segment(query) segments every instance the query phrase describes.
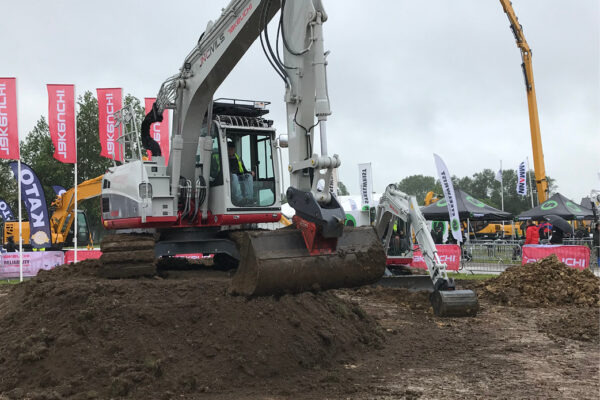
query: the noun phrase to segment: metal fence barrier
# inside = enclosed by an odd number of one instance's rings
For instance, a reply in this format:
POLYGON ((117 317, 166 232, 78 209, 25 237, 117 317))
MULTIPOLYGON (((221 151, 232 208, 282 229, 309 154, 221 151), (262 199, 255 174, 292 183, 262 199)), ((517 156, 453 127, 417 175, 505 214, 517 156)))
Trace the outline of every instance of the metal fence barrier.
POLYGON ((520 265, 521 261, 522 249, 520 243, 516 241, 491 241, 489 242, 472 242, 466 243, 462 246, 461 269, 465 272, 474 272, 501 273, 507 268, 512 265, 520 265))

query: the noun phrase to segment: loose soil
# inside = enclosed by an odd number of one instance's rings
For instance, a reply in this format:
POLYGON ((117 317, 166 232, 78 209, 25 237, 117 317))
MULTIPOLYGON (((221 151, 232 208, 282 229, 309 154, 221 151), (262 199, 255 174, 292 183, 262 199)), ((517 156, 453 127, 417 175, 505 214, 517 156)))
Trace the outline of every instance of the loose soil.
POLYGON ((457 281, 458 288, 473 287, 480 293, 481 312, 474 318, 438 318, 433 315, 426 293, 386 288, 360 288, 289 296, 248 299, 226 295, 229 273, 207 269, 163 272, 162 278, 110 280, 93 277, 98 261, 86 261, 73 266, 56 268, 20 285, 0 288, 0 330, 0 398, 17 399, 311 399, 550 398, 594 399, 600 391, 599 372, 598 305, 568 303, 560 306, 524 307, 520 301, 501 303, 491 296, 477 282, 457 281))

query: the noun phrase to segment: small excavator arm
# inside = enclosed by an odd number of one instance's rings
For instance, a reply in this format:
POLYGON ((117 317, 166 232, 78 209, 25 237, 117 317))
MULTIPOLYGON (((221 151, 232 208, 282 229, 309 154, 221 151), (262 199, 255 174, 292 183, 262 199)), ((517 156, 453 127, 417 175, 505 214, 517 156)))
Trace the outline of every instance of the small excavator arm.
MULTIPOLYGON (((388 248, 393 229, 394 218, 408 222, 414 232, 418 244, 425 260, 433 288, 430 298, 435 314, 439 316, 475 316, 478 310, 478 302, 476 294, 470 290, 455 290, 453 279, 448 277, 445 264, 440 261, 435 244, 428 228, 425 218, 421 212, 415 197, 408 195, 397 189, 395 185, 391 184, 387 187, 378 204, 375 226, 378 236, 383 239, 385 248, 388 248)), ((404 278, 408 282, 409 278, 399 276, 391 278, 385 276, 382 280, 391 279, 401 282, 404 278)), ((413 284, 414 280, 410 280, 409 284, 413 284)), ((384 286, 393 286, 388 283, 384 286)))

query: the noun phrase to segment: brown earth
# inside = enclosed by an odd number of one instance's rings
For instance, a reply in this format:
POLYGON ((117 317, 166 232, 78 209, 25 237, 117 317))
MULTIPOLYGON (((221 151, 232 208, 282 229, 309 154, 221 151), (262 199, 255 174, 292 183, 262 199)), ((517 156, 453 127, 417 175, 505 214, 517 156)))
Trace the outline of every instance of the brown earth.
MULTIPOLYGON (((228 273, 208 270, 167 272, 163 279, 107 280, 89 277, 97 267, 95 260, 41 274, 34 280, 12 287, 0 286, 0 324, 0 398, 63 399, 307 399, 554 398, 590 399, 598 397, 600 355, 598 337, 598 307, 570 305, 532 308, 501 305, 491 297, 483 294, 477 318, 438 318, 433 315, 426 293, 413 293, 403 289, 362 288, 270 298, 245 299, 226 295, 228 273)), ((479 286, 461 280, 457 286, 479 286)))
POLYGON ((513 266, 508 268, 500 275, 485 282, 480 288, 480 295, 498 304, 513 305, 527 307, 544 307, 562 305, 573 305, 595 307, 600 306, 600 280, 588 269, 582 271, 567 266, 558 260, 555 254, 533 263, 522 266, 513 266))

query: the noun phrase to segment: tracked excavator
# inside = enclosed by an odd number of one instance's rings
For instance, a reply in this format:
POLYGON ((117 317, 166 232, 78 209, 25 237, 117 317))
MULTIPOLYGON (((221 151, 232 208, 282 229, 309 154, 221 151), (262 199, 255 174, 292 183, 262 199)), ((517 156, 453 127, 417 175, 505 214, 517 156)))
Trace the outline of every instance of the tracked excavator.
POLYGON ((102 216, 104 227, 117 232, 102 241, 101 275, 112 278, 153 274, 153 258, 200 252, 215 254, 215 264, 238 266, 230 287, 230 293, 249 296, 272 295, 358 286, 375 282, 384 274, 385 254, 373 227, 344 228, 345 215, 337 200, 327 189, 333 169, 341 165, 339 155, 328 156, 326 122, 331 113, 327 87, 323 26, 327 15, 320 0, 232 0, 215 22, 210 22, 178 72, 163 83, 151 110, 142 121, 140 135, 131 109, 124 108, 115 116, 122 130, 120 139, 124 163, 110 168, 103 177, 102 216), (278 142, 289 149, 290 186, 286 192, 287 201, 295 210, 292 227, 274 231, 257 231, 257 223, 280 221, 281 205, 277 189, 280 181, 274 124, 266 117, 268 104, 264 102, 223 99, 213 100, 214 93, 253 42, 260 37, 264 52, 285 86, 287 135, 280 135, 278 142), (151 124, 162 121, 163 111, 174 110, 170 157, 166 167, 160 148, 150 135, 151 124), (277 43, 282 44, 283 56, 268 37, 267 24, 280 9, 277 43), (317 127, 319 131, 320 152, 313 151, 317 127), (144 160, 142 148, 151 151, 152 160, 144 160))
POLYGON ((375 228, 383 243, 384 248, 399 247, 403 252, 402 257, 412 257, 413 246, 411 228, 427 265, 428 275, 396 275, 386 268, 385 276, 377 283, 382 286, 399 287, 404 287, 417 290, 427 290, 431 292, 430 299, 435 315, 451 317, 475 316, 479 308, 476 293, 470 290, 456 290, 453 279, 448 277, 446 270, 446 264, 442 263, 437 253, 436 247, 423 215, 414 196, 408 195, 397 189, 396 185, 392 184, 387 187, 378 204, 375 223, 375 228), (391 246, 394 234, 394 227, 402 228, 406 234, 404 246, 391 246))

